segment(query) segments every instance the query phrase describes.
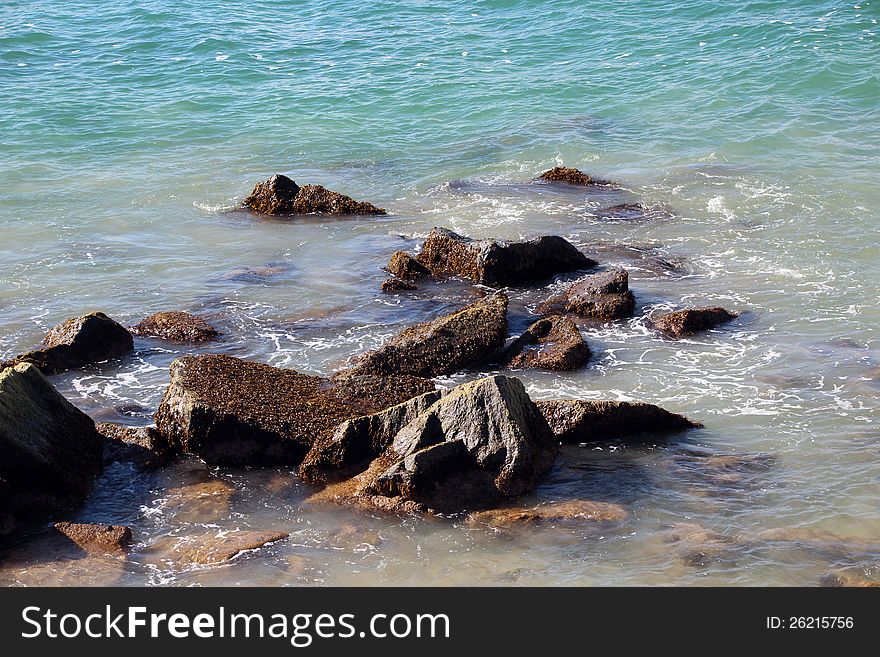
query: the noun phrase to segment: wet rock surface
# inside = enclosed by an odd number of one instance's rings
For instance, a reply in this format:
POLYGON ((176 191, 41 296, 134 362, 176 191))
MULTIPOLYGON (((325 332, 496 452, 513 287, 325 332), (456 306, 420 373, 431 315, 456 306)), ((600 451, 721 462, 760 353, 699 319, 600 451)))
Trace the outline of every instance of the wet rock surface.
POLYGON ((408 327, 390 339, 385 345, 354 360, 350 372, 354 374, 366 374, 383 375, 406 374, 424 377, 433 377, 455 372, 463 368, 487 361, 503 346, 507 335, 507 313, 508 297, 501 292, 473 303, 458 311, 431 321, 408 327))
POLYGON ((603 272, 583 277, 572 284, 561 294, 552 297, 538 306, 537 311, 543 314, 574 314, 581 317, 607 321, 632 316, 635 306, 635 299, 628 286, 628 272, 620 268, 614 268, 603 272))
POLYGON ((411 281, 431 275, 431 271, 417 260, 416 258, 403 251, 396 251, 391 257, 385 269, 395 277, 407 281, 411 281))
POLYGON ((0 370, 0 489, 0 534, 11 532, 20 522, 38 519, 41 515, 55 513, 80 503, 90 491, 95 477, 100 473, 102 465, 101 440, 91 419, 73 406, 49 383, 35 366, 28 364, 19 364, 0 370))
POLYGON ((458 276, 474 282, 496 287, 522 285, 547 279, 556 275, 595 267, 597 263, 586 256, 564 238, 556 236, 545 236, 523 241, 476 240, 462 236, 447 229, 434 227, 431 231, 415 259, 436 276, 458 276))
POLYGON ((582 443, 597 442, 628 436, 642 436, 646 434, 665 433, 701 427, 701 423, 696 423, 681 415, 670 412, 656 405, 640 402, 577 400, 551 400, 535 402, 556 436, 562 442, 582 443))
POLYGON ((654 328, 668 336, 674 338, 689 336, 704 332, 731 321, 736 318, 737 314, 720 307, 704 307, 687 309, 662 314, 652 318, 651 323, 654 328))
POLYGON ((299 463, 317 436, 330 433, 345 419, 379 410, 387 404, 404 401, 417 384, 412 378, 358 379, 342 378, 335 381, 222 355, 186 356, 171 364, 171 381, 155 416, 157 427, 181 452, 194 454, 211 464, 242 465, 264 463, 299 463))
POLYGON ((418 286, 408 281, 399 278, 391 277, 381 283, 381 291, 384 293, 393 293, 405 291, 410 291, 418 289, 418 286))
POLYGON ((344 215, 366 214, 371 215, 386 214, 385 210, 366 202, 359 202, 345 195, 331 191, 319 185, 308 185, 300 186, 286 176, 277 174, 263 182, 257 183, 251 193, 244 201, 243 205, 247 208, 263 214, 279 216, 305 214, 321 214, 344 215))
POLYGON ((500 361, 512 368, 533 368, 560 371, 572 371, 585 366, 591 355, 590 349, 575 323, 567 317, 555 315, 537 321, 527 328, 525 332, 512 342, 503 352, 500 361))
POLYGON ((103 458, 105 464, 116 462, 131 462, 139 468, 147 470, 165 466, 177 452, 165 436, 154 427, 134 427, 104 422, 96 424, 96 429, 103 439, 103 458))
POLYGON ((101 312, 95 312, 68 320, 52 328, 44 339, 42 348, 18 356, 13 362, 25 362, 35 364, 46 376, 121 357, 133 351, 133 338, 127 329, 101 312))
POLYGON ((194 315, 180 311, 168 311, 153 314, 131 328, 131 332, 135 335, 143 337, 149 337, 178 342, 189 343, 200 343, 216 340, 220 333, 203 319, 194 315))
POLYGON ((170 560, 181 565, 189 564, 206 566, 219 565, 230 561, 244 552, 258 549, 287 538, 288 534, 283 532, 273 531, 238 530, 198 536, 188 536, 177 539, 168 551, 170 560))
POLYGON ((209 479, 171 488, 166 491, 166 496, 161 505, 162 511, 168 513, 175 523, 213 523, 228 517, 235 492, 235 488, 226 481, 219 479, 209 479))
POLYGON ((132 540, 132 532, 130 528, 125 526, 59 522, 54 524, 54 528, 88 553, 93 554, 122 554, 132 540))
POLYGON ((606 186, 614 184, 604 180, 596 179, 586 174, 575 168, 568 167, 556 166, 551 169, 546 171, 539 175, 539 180, 543 180, 549 182, 563 183, 580 186, 599 185, 606 186))
POLYGON ((630 514, 623 506, 612 503, 584 500, 571 500, 544 504, 531 507, 513 506, 470 513, 466 522, 473 525, 486 525, 493 528, 506 528, 518 526, 534 526, 544 524, 601 523, 621 522, 627 519, 630 514))
POLYGON ((704 566, 713 561, 725 556, 740 544, 738 537, 725 535, 693 523, 677 523, 660 532, 659 536, 663 544, 668 546, 675 551, 685 564, 692 566, 704 566))

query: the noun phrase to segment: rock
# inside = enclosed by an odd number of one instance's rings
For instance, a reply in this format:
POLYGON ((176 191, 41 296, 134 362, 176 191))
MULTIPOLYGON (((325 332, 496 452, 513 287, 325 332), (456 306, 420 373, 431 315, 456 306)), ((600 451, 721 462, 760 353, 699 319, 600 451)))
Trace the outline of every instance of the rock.
POLYGON ((774 456, 761 453, 715 454, 696 450, 689 450, 673 457, 673 463, 681 473, 693 479, 727 490, 747 488, 760 485, 762 476, 773 467, 776 461, 774 456))
POLYGON ((558 447, 548 426, 518 379, 501 376, 493 376, 458 386, 444 395, 400 429, 384 452, 372 462, 367 470, 350 480, 330 486, 314 499, 362 503, 385 509, 447 513, 492 507, 500 501, 530 492, 539 476, 552 466, 558 447))
POLYGON ((162 503, 162 508, 171 514, 176 523, 213 523, 227 518, 230 512, 232 500, 235 490, 231 485, 221 479, 209 479, 209 480, 172 488, 167 491, 166 496, 162 503))
POLYGON ((155 416, 157 428, 181 451, 194 454, 211 464, 240 465, 277 463, 298 464, 318 436, 331 433, 343 420, 376 411, 425 391, 425 383, 410 378, 392 377, 373 379, 343 377, 335 381, 222 355, 203 355, 179 358, 171 364, 171 380, 155 416))
POLYGON ((621 522, 629 517, 628 510, 617 504, 584 500, 571 500, 569 501, 548 503, 532 507, 505 507, 471 513, 467 519, 468 524, 485 525, 495 528, 504 528, 523 525, 530 526, 545 524, 596 523, 621 522))
POLYGON ((616 268, 581 278, 568 287, 563 293, 552 297, 538 306, 538 313, 546 314, 572 313, 582 317, 608 321, 632 316, 635 306, 635 299, 628 287, 628 273, 625 269, 616 268))
POLYGON ((411 281, 431 275, 431 271, 423 265, 414 257, 403 251, 396 251, 391 257, 385 268, 391 274, 395 277, 407 281, 411 281))
POLYGON ((35 366, 23 363, 0 370, 0 534, 10 532, 17 524, 76 505, 87 496, 102 466, 101 440, 91 419, 73 406, 48 382, 35 366))
POLYGON ((677 523, 660 533, 662 543, 671 547, 686 564, 692 566, 705 566, 711 561, 722 557, 739 544, 738 538, 706 529, 699 525, 691 523, 677 523))
POLYGON ((436 276, 459 276, 478 283, 496 287, 522 285, 547 279, 559 274, 595 267, 598 263, 588 258, 569 242, 559 236, 545 236, 525 241, 473 240, 443 228, 433 228, 426 239, 416 259, 436 276))
POLYGON ((252 192, 244 201, 244 206, 260 213, 270 215, 325 214, 344 215, 355 214, 386 215, 386 211, 366 202, 358 202, 347 196, 327 189, 319 185, 305 185, 301 187, 285 175, 277 174, 265 181, 257 183, 252 192))
POLYGON ((651 322, 654 328, 670 337, 676 338, 690 335, 709 330, 717 326, 731 321, 736 318, 738 314, 730 312, 720 307, 704 307, 681 310, 663 314, 653 318, 651 322))
POLYGON ((46 375, 53 374, 124 356, 133 350, 133 339, 128 330, 101 312, 95 312, 80 317, 72 318, 52 328, 43 341, 43 348, 22 354, 14 362, 25 362, 34 364, 46 375))
POLYGON ((158 312, 143 320, 138 324, 131 328, 131 332, 135 335, 179 342, 198 343, 215 340, 220 333, 201 318, 185 312, 175 311, 168 312, 158 312))
POLYGON ((390 277, 381 283, 381 291, 384 293, 393 293, 403 291, 409 291, 419 289, 416 285, 407 281, 394 277, 390 277))
POLYGON ((4 571, 14 579, 10 584, 38 587, 103 587, 120 586, 126 572, 127 560, 118 558, 119 555, 106 556, 98 555, 87 555, 81 558, 69 559, 59 559, 46 562, 41 561, 27 564, 27 567, 12 572, 8 565, 4 563, 4 571))
POLYGON ((116 462, 130 462, 142 469, 152 469, 164 466, 168 463, 176 452, 175 448, 170 444, 167 438, 154 427, 134 427, 105 422, 96 424, 96 429, 103 439, 104 464, 116 462))
POLYGON ((557 166, 540 174, 539 179, 550 182, 558 182, 581 186, 597 185, 601 185, 605 186, 613 184, 607 181, 595 179, 577 169, 568 167, 557 166))
POLYGON ((222 281, 230 281, 260 284, 265 284, 268 279, 291 272, 291 267, 285 263, 279 263, 277 264, 268 264, 264 266, 250 267, 236 267, 219 275, 216 279, 222 281))
POLYGON ((274 531, 261 531, 237 530, 194 537, 186 537, 178 541, 172 549, 172 560, 182 564, 217 565, 230 561, 243 552, 258 549, 270 544, 287 538, 290 534, 274 531))
POLYGON ((129 527, 114 525, 86 524, 63 522, 54 523, 55 529, 64 535, 77 545, 90 554, 119 554, 132 542, 132 532, 129 527))
POLYGON ((681 415, 672 413, 652 404, 636 402, 578 400, 552 400, 548 401, 537 401, 536 404, 556 436, 562 442, 579 443, 598 442, 618 437, 661 432, 670 432, 702 427, 701 423, 696 423, 681 415))
POLYGON ((444 391, 431 391, 377 413, 350 419, 342 423, 332 435, 325 435, 317 438, 302 463, 299 471, 302 478, 313 483, 324 483, 348 478, 362 471, 388 448, 399 431, 431 406, 443 396, 444 391))
POLYGON ((458 311, 431 321, 408 327, 393 337, 382 347, 359 357, 354 361, 350 371, 357 374, 391 375, 396 374, 406 374, 424 377, 431 377, 454 373, 462 368, 486 361, 503 346, 507 335, 507 313, 508 297, 501 292, 492 296, 486 297, 458 311))
POLYGON ((613 206, 597 210, 594 214, 599 218, 622 221, 643 221, 655 219, 666 218, 672 216, 668 208, 660 205, 646 206, 640 203, 624 203, 613 206))
POLYGON ((849 587, 853 588, 864 587, 880 587, 880 581, 867 579, 861 576, 839 571, 837 572, 832 572, 822 577, 820 581, 820 586, 825 587, 849 587))
POLYGON ((367 374, 360 374, 344 371, 331 376, 334 397, 365 413, 377 412, 434 391, 436 386, 430 379, 409 375, 386 376, 367 374))
POLYGON ((849 536, 841 536, 829 531, 800 527, 782 527, 759 532, 755 537, 755 543, 783 543, 820 553, 835 559, 850 558, 854 556, 875 556, 880 550, 880 540, 849 536))
POLYGON ((571 319, 561 316, 555 315, 538 320, 534 323, 505 349, 500 361, 513 368, 535 368, 559 371, 573 371, 585 365, 592 353, 577 327, 571 319))

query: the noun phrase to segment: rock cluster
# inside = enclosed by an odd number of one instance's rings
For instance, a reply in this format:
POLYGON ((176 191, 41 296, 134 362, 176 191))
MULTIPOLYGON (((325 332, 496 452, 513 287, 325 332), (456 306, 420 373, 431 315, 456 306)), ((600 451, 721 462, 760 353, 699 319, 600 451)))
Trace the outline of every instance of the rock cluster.
POLYGON ((366 202, 359 202, 347 196, 327 189, 319 185, 308 185, 300 186, 286 176, 277 173, 267 180, 256 184, 252 192, 243 202, 245 207, 263 214, 280 216, 310 214, 353 215, 361 214, 372 215, 386 215, 385 210, 366 202))

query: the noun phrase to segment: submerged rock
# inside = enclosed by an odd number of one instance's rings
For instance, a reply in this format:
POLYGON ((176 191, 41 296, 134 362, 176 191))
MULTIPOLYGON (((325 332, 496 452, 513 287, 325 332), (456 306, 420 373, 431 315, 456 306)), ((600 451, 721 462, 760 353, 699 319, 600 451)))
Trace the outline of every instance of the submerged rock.
POLYGON ((665 546, 669 546, 675 551, 685 564, 692 566, 703 566, 728 554, 741 543, 737 537, 723 534, 692 523, 677 523, 660 533, 660 539, 665 546))
POLYGON ((166 496, 161 505, 162 509, 170 515, 176 523, 212 523, 220 521, 228 517, 230 512, 235 488, 228 483, 220 479, 208 479, 208 480, 172 488, 167 490, 166 496))
POLYGON ((167 464, 176 453, 176 449, 171 445, 166 437, 154 427, 138 427, 126 426, 108 422, 96 423, 96 429, 103 439, 103 456, 105 464, 116 462, 130 462, 143 469, 151 469, 161 467, 167 464))
POLYGON ((639 402, 601 401, 585 400, 554 400, 535 402, 556 436, 562 442, 581 443, 602 441, 623 436, 662 432, 669 432, 702 427, 701 423, 696 423, 681 415, 673 413, 652 404, 639 402))
POLYGON ((880 581, 868 579, 863 576, 840 571, 829 573, 821 578, 820 582, 820 586, 825 587, 847 587, 852 588, 875 587, 880 587, 880 581))
POLYGON ((686 309, 663 314, 651 319, 653 327, 670 337, 676 338, 691 335, 709 330, 717 326, 731 321, 739 315, 720 307, 703 307, 686 309))
POLYGON ((37 368, 29 364, 18 364, 0 371, 0 534, 8 533, 19 524, 78 504, 87 496, 102 466, 101 440, 91 419, 68 402, 43 376, 37 368))
POLYGON ((357 214, 386 214, 385 210, 366 202, 359 202, 345 195, 331 191, 319 185, 305 185, 301 187, 288 177, 277 173, 266 181, 257 183, 250 195, 244 201, 244 206, 257 212, 269 215, 326 214, 342 215, 357 214))
POLYGON ((176 541, 171 550, 171 560, 179 564, 214 565, 222 564, 230 561, 243 552, 254 550, 287 538, 289 533, 274 531, 261 531, 237 530, 228 532, 184 537, 176 541))
POLYGON ((180 311, 168 311, 153 314, 131 328, 131 332, 135 335, 179 342, 198 343, 212 341, 218 337, 219 332, 203 319, 188 313, 180 311))
MULTIPOLYGON (((494 376, 458 386, 417 414, 394 435, 385 451, 371 463, 367 470, 348 481, 329 486, 314 499, 364 503, 385 509, 431 511, 443 513, 492 507, 500 501, 530 492, 539 476, 552 466, 558 447, 548 426, 518 379, 501 376, 494 376)), ((394 420, 387 425, 379 420, 379 426, 394 426, 394 420)))
POLYGON ((483 284, 496 287, 521 285, 547 279, 559 274, 595 267, 598 263, 588 258, 564 238, 556 236, 546 236, 524 241, 473 240, 443 228, 433 228, 426 239, 416 259, 435 276, 459 276, 483 284))
POLYGON ((114 525, 86 524, 65 522, 54 523, 54 528, 88 553, 93 554, 121 554, 132 541, 132 532, 129 527, 114 525))
POLYGON ((568 287, 563 293, 552 297, 538 306, 537 311, 543 314, 571 313, 582 317, 608 321, 632 316, 635 306, 635 299, 628 287, 628 272, 620 268, 616 268, 581 278, 568 287))
POLYGON ((643 221, 670 217, 671 215, 668 209, 662 206, 647 206, 640 203, 625 203, 603 208, 595 211, 595 216, 605 219, 621 221, 643 221))
POLYGON ((13 361, 31 363, 35 365, 46 375, 53 374, 124 356, 133 350, 133 338, 127 329, 101 312, 95 312, 79 317, 72 318, 52 328, 43 341, 43 348, 20 355, 13 361))
POLYGON ((487 360, 504 345, 507 333, 507 313, 508 297, 501 292, 473 303, 458 311, 431 321, 408 327, 393 337, 383 346, 356 359, 350 371, 355 374, 367 374, 382 375, 406 374, 424 377, 432 377, 453 373, 461 369, 487 360))
POLYGON ((171 380, 155 416, 157 428, 185 453, 192 453, 213 464, 243 465, 262 463, 299 463, 317 437, 333 431, 343 420, 375 411, 424 391, 424 384, 415 382, 412 378, 389 377, 379 380, 353 379, 346 377, 335 381, 222 355, 184 356, 171 364, 171 380))
POLYGON ((536 368, 560 371, 573 371, 585 365, 591 356, 590 350, 578 328, 571 319, 556 315, 541 319, 534 323, 504 350, 501 361, 513 368, 536 368))
POLYGON ((403 251, 396 251, 391 257, 385 268, 391 274, 395 277, 407 281, 411 281, 431 275, 431 271, 423 265, 414 257, 403 251))
POLYGON ((381 283, 381 291, 385 293, 392 293, 404 291, 410 291, 418 289, 418 286, 408 281, 394 277, 390 277, 381 283))
POLYGON ((471 513, 467 519, 468 524, 485 525, 494 528, 504 528, 518 526, 534 526, 542 524, 602 523, 625 521, 629 516, 629 512, 623 507, 617 504, 584 500, 571 500, 562 502, 556 502, 530 507, 511 506, 471 513))
POLYGON ((551 169, 546 171, 539 175, 539 179, 550 182, 558 182, 581 186, 598 185, 606 186, 613 184, 608 181, 596 179, 586 174, 575 168, 556 166, 551 169))

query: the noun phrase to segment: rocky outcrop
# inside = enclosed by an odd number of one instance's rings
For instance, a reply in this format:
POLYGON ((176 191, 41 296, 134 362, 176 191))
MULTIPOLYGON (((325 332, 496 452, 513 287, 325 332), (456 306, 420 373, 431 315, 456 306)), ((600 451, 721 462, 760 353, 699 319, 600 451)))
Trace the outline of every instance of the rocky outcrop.
POLYGON ((46 375, 53 374, 124 356, 133 350, 133 338, 127 329, 101 312, 94 312, 80 317, 72 318, 52 328, 43 341, 43 348, 20 355, 13 361, 31 363, 35 365, 46 375))
POLYGON ((91 419, 73 406, 43 377, 37 368, 29 364, 18 364, 0 371, 0 534, 7 533, 20 523, 76 505, 85 498, 102 466, 100 438, 91 419))
POLYGON ((652 404, 639 402, 601 401, 583 400, 554 400, 535 402, 556 436, 561 442, 580 443, 599 442, 624 436, 638 436, 650 433, 664 433, 684 430, 703 426, 681 415, 672 413, 652 404))
POLYGON ((538 306, 537 311, 542 314, 553 314, 572 313, 581 317, 607 321, 628 317, 632 315, 635 307, 635 299, 628 287, 628 273, 625 269, 616 268, 581 278, 568 287, 563 293, 552 297, 538 306))
POLYGON ((473 240, 443 228, 433 228, 426 239, 416 259, 435 276, 459 276, 481 284, 498 287, 522 285, 551 278, 556 275, 595 267, 597 263, 584 255, 573 245, 559 236, 546 236, 524 241, 473 240))
POLYGON ((584 366, 591 356, 590 350, 577 327, 572 320, 566 317, 556 315, 541 319, 534 323, 504 350, 500 361, 512 368, 534 368, 561 371, 572 371, 584 366))
POLYGON ((557 182, 580 186, 600 185, 605 186, 614 184, 604 180, 596 179, 586 174, 575 168, 557 166, 540 174, 538 178, 548 182, 557 182))
POLYGON ((473 303, 458 311, 431 321, 408 327, 393 337, 382 347, 357 358, 349 371, 356 374, 388 375, 406 374, 424 377, 433 377, 453 373, 463 368, 486 361, 503 346, 507 333, 507 313, 508 297, 501 292, 473 303))
MULTIPOLYGON (((380 508, 403 510, 429 510, 442 513, 493 507, 502 501, 531 491, 540 475, 552 466, 558 447, 548 426, 518 379, 501 376, 494 376, 458 386, 431 404, 396 432, 384 452, 363 472, 350 480, 328 487, 314 499, 371 504, 380 508)), ((396 422, 387 418, 377 421, 379 426, 395 428, 396 422)), ((396 410, 405 421, 416 408, 396 410)))
POLYGON ((416 258, 403 251, 396 251, 391 257, 385 269, 395 277, 407 281, 411 281, 431 275, 431 271, 417 260, 416 258))
POLYGON ((494 528, 507 528, 519 526, 534 526, 549 524, 609 523, 625 521, 629 516, 628 510, 617 504, 585 500, 571 500, 560 502, 554 502, 531 507, 513 506, 470 513, 466 521, 473 525, 484 525, 494 528))
POLYGON ((168 311, 153 314, 131 328, 131 332, 135 335, 185 343, 199 343, 213 341, 219 336, 219 332, 203 319, 188 313, 180 311, 168 311))
POLYGON ((132 532, 130 528, 125 526, 111 525, 87 524, 64 522, 54 523, 54 528, 82 549, 91 554, 121 554, 132 541, 132 532))
POLYGON ((262 463, 299 463, 318 436, 331 433, 344 420, 375 411, 424 391, 424 383, 419 384, 411 378, 387 377, 382 379, 344 378, 335 381, 222 355, 184 356, 171 364, 171 381, 155 416, 157 428, 181 451, 198 455, 208 463, 238 465, 262 463))
POLYGON ((105 464, 116 462, 129 462, 144 470, 157 468, 166 465, 176 453, 176 449, 169 442, 167 438, 154 427, 134 427, 105 422, 96 424, 96 429, 103 439, 103 458, 105 464))
POLYGON ((243 201, 245 207, 260 213, 270 215, 324 214, 343 215, 365 214, 370 215, 386 214, 385 210, 366 202, 359 202, 345 195, 331 191, 319 185, 308 185, 300 186, 286 176, 277 173, 266 181, 257 183, 250 195, 243 201))
POLYGON ((735 319, 739 315, 720 307, 701 307, 681 310, 663 314, 652 318, 651 323, 655 329, 670 337, 676 338, 693 335, 697 333, 704 332, 735 319))

